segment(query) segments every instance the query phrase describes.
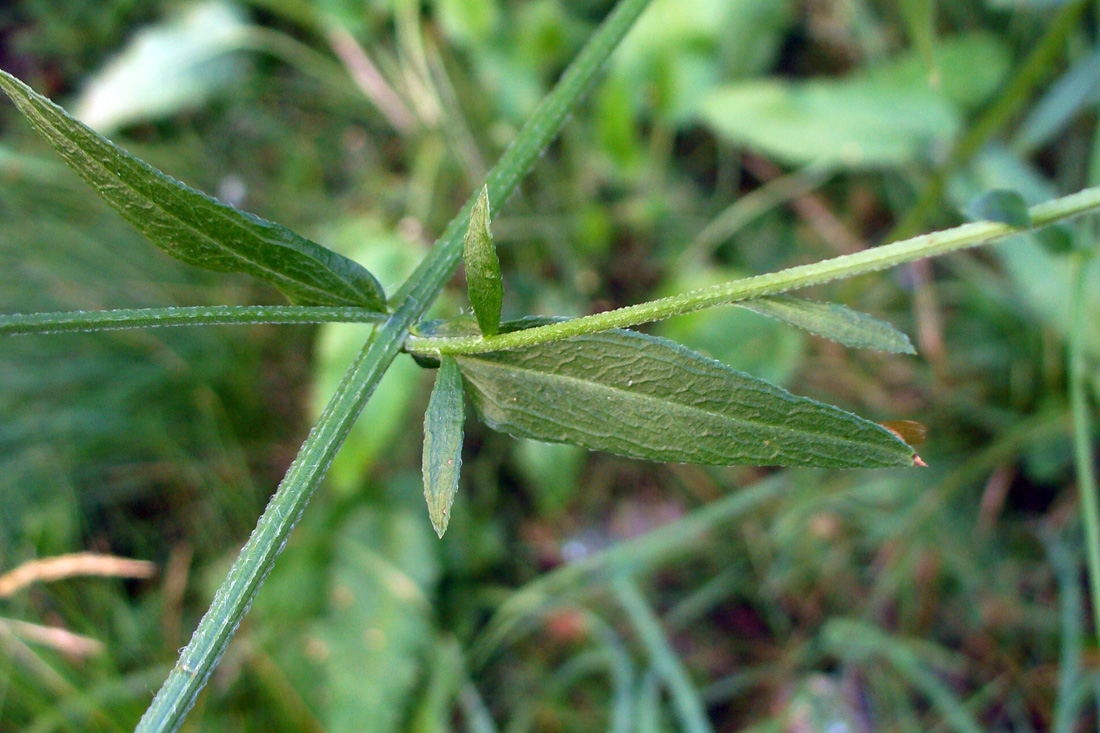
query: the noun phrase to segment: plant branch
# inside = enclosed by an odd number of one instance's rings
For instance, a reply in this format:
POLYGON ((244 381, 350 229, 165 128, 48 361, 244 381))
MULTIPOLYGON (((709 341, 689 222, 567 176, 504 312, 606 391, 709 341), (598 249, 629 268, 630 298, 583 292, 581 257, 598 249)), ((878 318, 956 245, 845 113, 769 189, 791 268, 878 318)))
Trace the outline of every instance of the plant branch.
MULTIPOLYGON (((889 268, 904 263, 988 243, 1024 231, 1008 225, 994 222, 975 222, 815 263, 742 279, 611 311, 537 327, 488 337, 475 336, 442 338, 408 337, 406 348, 412 352, 429 355, 481 353, 519 348, 617 328, 625 328, 707 308, 770 295, 889 268)), ((1033 229, 1086 213, 1100 208, 1100 186, 1036 205, 1029 210, 1033 229)))
POLYGON ((0 315, 0 336, 86 332, 172 326, 313 323, 344 322, 363 323, 377 323, 386 320, 386 314, 355 307, 248 306, 200 306, 196 307, 177 307, 0 315))
MULTIPOLYGON (((379 381, 402 347, 409 329, 424 313, 453 274, 461 255, 464 236, 475 197, 471 197, 397 294, 392 314, 372 335, 336 390, 279 486, 181 656, 137 727, 137 733, 177 731, 227 646, 333 458, 379 381)), ((650 0, 620 0, 571 64, 553 91, 546 96, 487 178, 490 199, 503 203, 557 132, 604 62, 644 9, 650 0)))

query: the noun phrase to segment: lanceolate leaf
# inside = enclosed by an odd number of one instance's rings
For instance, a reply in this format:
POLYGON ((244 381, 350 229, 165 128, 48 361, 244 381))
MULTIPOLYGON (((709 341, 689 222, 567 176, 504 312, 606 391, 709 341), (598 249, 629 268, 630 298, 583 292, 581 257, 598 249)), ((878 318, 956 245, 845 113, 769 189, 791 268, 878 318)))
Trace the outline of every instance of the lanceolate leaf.
POLYGON ((487 187, 482 190, 472 210, 464 244, 464 259, 469 297, 482 333, 486 335, 495 335, 499 330, 503 290, 501 272, 490 229, 490 213, 487 187))
POLYGON ((376 311, 385 311, 385 295, 374 277, 359 265, 279 225, 239 211, 169 177, 121 149, 6 72, 0 71, 0 85, 36 130, 48 140, 71 167, 129 222, 170 254, 193 265, 216 271, 247 273, 271 282, 295 303, 303 305, 356 306, 376 311))
POLYGON ((459 484, 463 435, 464 401, 461 375, 454 359, 443 355, 424 420, 424 440, 422 466, 425 497, 428 505, 430 519, 438 536, 442 537, 450 521, 450 512, 459 484))
POLYGON ((738 372, 671 341, 619 329, 518 350, 455 357, 476 408, 489 426, 516 436, 567 443, 654 461, 725 465, 741 464, 814 466, 844 468, 922 465, 912 449, 883 427, 836 408, 791 394, 773 385, 738 372))
POLYGON ((817 335, 853 348, 865 348, 894 353, 914 354, 915 350, 907 336, 888 323, 838 304, 823 303, 782 295, 737 302, 736 305, 783 321, 817 335))

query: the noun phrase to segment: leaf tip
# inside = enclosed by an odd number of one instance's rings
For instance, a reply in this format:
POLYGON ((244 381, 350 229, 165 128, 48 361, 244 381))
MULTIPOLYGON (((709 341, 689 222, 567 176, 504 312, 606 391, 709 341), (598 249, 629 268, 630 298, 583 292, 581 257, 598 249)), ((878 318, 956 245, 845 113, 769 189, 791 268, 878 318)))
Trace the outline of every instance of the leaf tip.
POLYGON ((929 466, 918 454, 914 453, 912 457, 913 467, 925 468, 929 466))
POLYGON ((487 186, 483 186, 471 210, 468 228, 465 236, 463 253, 469 298, 482 333, 487 336, 495 335, 499 329, 503 288, 499 263, 490 228, 491 217, 487 186))
POLYGON ((439 507, 435 508, 430 508, 429 515, 433 528, 439 539, 442 539, 448 527, 450 519, 450 513, 446 507, 439 507))

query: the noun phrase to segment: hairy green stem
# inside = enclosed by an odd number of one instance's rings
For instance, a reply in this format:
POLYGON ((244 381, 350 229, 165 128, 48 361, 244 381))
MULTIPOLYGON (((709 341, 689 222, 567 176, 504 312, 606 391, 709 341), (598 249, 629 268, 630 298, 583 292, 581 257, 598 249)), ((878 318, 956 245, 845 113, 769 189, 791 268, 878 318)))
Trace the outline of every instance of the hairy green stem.
POLYGON ((86 332, 172 326, 314 323, 342 322, 377 323, 387 320, 387 314, 354 307, 250 306, 199 306, 95 311, 53 312, 0 315, 0 336, 86 332))
MULTIPOLYGON (((995 222, 976 222, 811 264, 747 278, 594 315, 489 337, 476 336, 443 338, 410 336, 405 347, 415 353, 431 355, 481 353, 526 347, 616 328, 625 328, 707 308, 765 296, 876 271, 908 262, 972 247, 1019 233, 1021 229, 995 222)), ((1100 208, 1100 186, 1036 205, 1029 210, 1032 226, 1040 227, 1100 208)))
MULTIPOLYGON (((279 486, 178 661, 137 727, 138 733, 178 730, 227 646, 333 458, 387 368, 399 352, 412 325, 421 317, 453 274, 461 255, 464 235, 474 200, 472 196, 396 296, 392 314, 373 334, 341 382, 279 486)), ((503 203, 541 152, 557 134, 568 113, 650 0, 620 0, 565 72, 554 90, 543 100, 487 178, 490 199, 503 203)))

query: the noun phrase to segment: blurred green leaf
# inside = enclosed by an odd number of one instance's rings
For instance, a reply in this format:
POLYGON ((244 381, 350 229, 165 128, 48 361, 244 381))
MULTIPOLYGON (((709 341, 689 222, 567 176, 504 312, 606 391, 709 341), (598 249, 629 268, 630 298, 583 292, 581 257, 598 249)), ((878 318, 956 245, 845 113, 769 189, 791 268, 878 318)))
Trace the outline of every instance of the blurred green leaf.
POLYGON ((888 323, 838 304, 816 302, 785 295, 780 295, 739 302, 735 304, 758 313, 772 317, 849 347, 869 349, 893 353, 912 354, 916 353, 908 337, 888 323))
POLYGON ((944 101, 968 110, 978 108, 989 100, 999 90, 1011 67, 1011 56, 1004 42, 991 32, 980 31, 972 33, 937 38, 929 59, 919 50, 902 53, 888 61, 866 67, 849 79, 882 86, 924 88, 942 95, 944 101))
POLYGON ((742 464, 841 467, 912 466, 916 458, 911 449, 884 428, 842 410, 793 395, 766 382, 744 375, 671 341, 619 329, 508 352, 455 356, 470 389, 473 403, 487 425, 516 436, 565 443, 656 461, 726 465, 742 464))
POLYGON ((1007 68, 1007 55, 1000 43, 990 36, 980 34, 943 40, 934 51, 935 73, 930 77, 927 61, 910 52, 887 63, 864 69, 843 78, 792 82, 780 79, 747 81, 717 89, 702 102, 701 117, 721 135, 736 143, 748 145, 795 165, 817 163, 856 168, 898 166, 917 160, 949 142, 958 132, 961 122, 960 109, 981 103, 999 86, 1007 68))
POLYGON ((658 116, 678 124, 689 123, 697 113, 699 104, 723 79, 745 77, 762 71, 772 64, 785 34, 796 18, 795 3, 790 0, 743 0, 733 3, 722 0, 655 0, 628 37, 612 61, 611 78, 632 91, 631 105, 623 111, 632 116, 653 107, 658 116))
POLYGON ((31 123, 91 187, 134 226, 172 256, 196 266, 221 272, 242 272, 264 279, 277 287, 294 302, 303 305, 355 305, 378 311, 385 310, 385 296, 378 282, 363 267, 279 225, 239 211, 169 177, 114 145, 6 72, 0 71, 0 85, 31 123))
POLYGON ((206 102, 240 76, 241 62, 228 54, 243 47, 249 28, 236 6, 214 1, 189 6, 176 19, 139 31, 125 49, 109 63, 94 74, 75 103, 74 116, 104 135, 129 124, 154 120, 182 111, 194 109, 206 102))
POLYGON ((570 500, 577 494, 585 453, 581 448, 573 445, 532 440, 519 440, 514 453, 518 469, 534 490, 534 498, 539 516, 549 519, 557 518, 565 511, 570 500))
POLYGON ((862 83, 847 80, 794 83, 781 80, 762 80, 742 83, 718 90, 707 98, 702 105, 702 118, 721 135, 736 143, 744 144, 794 165, 817 164, 852 168, 894 166, 909 163, 954 137, 959 125, 958 115, 939 95, 922 88, 883 88, 877 91, 862 83))
POLYGON ((481 192, 472 210, 464 243, 464 260, 469 298, 482 333, 487 336, 496 334, 499 330, 503 289, 500 267, 490 229, 490 213, 487 186, 481 192))
POLYGON ((324 668, 327 684, 323 715, 326 731, 380 733, 403 730, 427 667, 426 658, 436 640, 430 599, 440 571, 435 542, 422 515, 405 506, 385 505, 361 509, 349 519, 335 542, 335 556, 328 584, 329 610, 313 631, 324 649, 324 668))
POLYGON ((1002 223, 1017 228, 1024 229, 1030 227, 1031 221, 1027 203, 1018 192, 1005 189, 999 189, 984 192, 970 202, 965 209, 968 218, 975 221, 988 221, 1002 223))
POLYGON ((500 10, 496 0, 435 0, 434 7, 444 32, 451 38, 463 44, 473 44, 484 43, 490 36, 500 22, 500 10))
POLYGON ((447 356, 442 356, 436 380, 424 418, 424 434, 422 466, 424 491, 432 524, 438 536, 442 539, 450 520, 450 511, 459 486, 463 437, 464 405, 462 378, 454 359, 447 356))

